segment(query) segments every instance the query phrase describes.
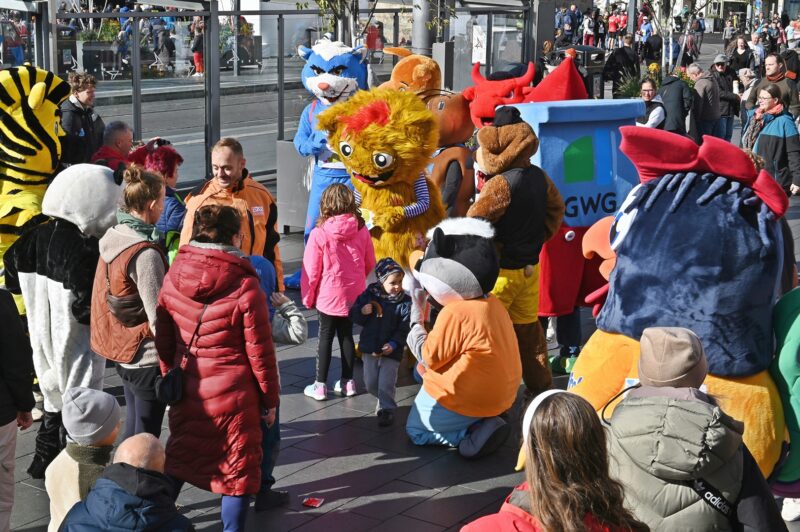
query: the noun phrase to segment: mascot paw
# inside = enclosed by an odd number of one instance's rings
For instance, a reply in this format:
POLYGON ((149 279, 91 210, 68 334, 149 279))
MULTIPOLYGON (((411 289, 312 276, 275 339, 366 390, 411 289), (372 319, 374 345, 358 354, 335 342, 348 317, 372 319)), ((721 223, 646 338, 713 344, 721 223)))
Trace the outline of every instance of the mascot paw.
POLYGON ((382 228, 385 231, 390 231, 405 219, 405 216, 403 207, 386 207, 376 214, 374 220, 375 225, 382 228))

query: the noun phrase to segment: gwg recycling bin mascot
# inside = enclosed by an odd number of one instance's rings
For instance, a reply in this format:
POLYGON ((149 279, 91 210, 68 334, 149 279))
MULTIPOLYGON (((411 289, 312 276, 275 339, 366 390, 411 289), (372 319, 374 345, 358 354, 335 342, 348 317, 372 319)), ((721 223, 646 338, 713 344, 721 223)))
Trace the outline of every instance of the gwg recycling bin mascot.
POLYGON ((425 368, 422 385, 408 418, 406 430, 412 442, 418 445, 444 445, 458 448, 459 453, 466 458, 476 458, 491 453, 503 443, 510 433, 510 426, 499 415, 509 409, 516 398, 522 371, 513 325, 503 305, 491 292, 497 279, 499 266, 493 242, 494 230, 487 221, 468 218, 451 218, 438 225, 429 235, 431 240, 424 254, 417 252, 411 257, 415 265, 414 275, 427 293, 428 302, 440 310, 433 328, 428 332, 421 321, 426 295, 423 290, 416 290, 411 318, 412 326, 407 342, 411 351, 425 368))
MULTIPOLYGON (((586 398, 599 412, 625 388, 638 382, 637 366, 640 336, 646 327, 684 327, 693 330, 703 342, 709 369, 704 385, 726 413, 745 423, 744 440, 765 476, 770 476, 780 459, 785 430, 784 412, 777 388, 768 370, 774 359, 773 308, 782 290, 782 273, 793 268, 794 257, 786 257, 781 220, 788 206, 787 198, 775 180, 765 171, 758 172, 747 154, 731 144, 707 135, 701 148, 682 136, 658 130, 628 126, 620 128, 623 140, 619 149, 634 163, 641 181, 623 202, 610 229, 610 247, 617 259, 610 276, 608 292, 597 319, 597 330, 584 347, 570 377, 570 390, 586 398)), ((608 250, 600 251, 602 258, 610 258, 608 250)), ((609 416, 614 404, 609 404, 605 415, 609 416)))
POLYGON ((74 387, 102 388, 105 365, 105 359, 93 353, 90 347, 89 322, 93 280, 99 257, 98 239, 116 222, 116 212, 122 196, 121 173, 116 175, 104 165, 76 164, 59 173, 47 189, 42 204, 42 213, 51 218, 22 235, 8 250, 4 258, 7 288, 23 297, 27 312, 34 365, 44 399, 44 416, 36 441, 36 452, 28 472, 34 478, 43 478, 45 469, 65 445, 63 425, 61 419, 62 397, 67 389, 74 387))
MULTIPOLYGON (((319 215, 319 206, 322 193, 330 184, 341 183, 350 186, 350 177, 341 160, 329 144, 327 134, 317 127, 317 116, 336 103, 345 101, 360 89, 367 89, 367 64, 365 60, 368 49, 361 47, 352 48, 341 42, 322 39, 310 48, 300 45, 298 53, 305 63, 301 73, 301 78, 305 87, 315 98, 302 112, 295 137, 293 141, 297 152, 303 157, 314 156, 314 166, 304 232, 304 241, 315 226, 319 215)), ((300 270, 294 274, 285 278, 286 288, 300 289, 300 270)))

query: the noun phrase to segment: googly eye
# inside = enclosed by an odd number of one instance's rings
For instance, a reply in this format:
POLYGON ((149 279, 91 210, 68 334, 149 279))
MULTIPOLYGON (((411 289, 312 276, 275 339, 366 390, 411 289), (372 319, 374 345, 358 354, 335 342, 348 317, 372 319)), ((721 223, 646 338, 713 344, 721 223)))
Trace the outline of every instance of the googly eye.
POLYGON ((344 157, 349 157, 353 154, 353 149, 351 145, 349 145, 349 143, 343 141, 339 143, 339 149, 341 153, 344 157))
POLYGON ((638 195, 642 190, 641 183, 632 189, 616 214, 615 219, 611 227, 609 238, 612 250, 617 251, 617 250, 626 237, 638 213, 638 208, 632 208, 631 206, 638 195))
POLYGON ((393 156, 387 153, 378 152, 373 154, 373 161, 376 166, 380 168, 385 168, 391 165, 393 161, 393 156))

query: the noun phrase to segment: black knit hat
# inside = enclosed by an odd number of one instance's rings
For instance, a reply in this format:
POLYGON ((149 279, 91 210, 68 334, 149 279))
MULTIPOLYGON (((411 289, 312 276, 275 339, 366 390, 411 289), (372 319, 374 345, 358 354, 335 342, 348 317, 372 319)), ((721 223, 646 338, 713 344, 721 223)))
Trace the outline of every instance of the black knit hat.
POLYGON ((390 276, 395 273, 399 273, 403 274, 404 272, 401 266, 391 258, 387 257, 380 260, 376 265, 375 270, 377 279, 382 283, 390 276))

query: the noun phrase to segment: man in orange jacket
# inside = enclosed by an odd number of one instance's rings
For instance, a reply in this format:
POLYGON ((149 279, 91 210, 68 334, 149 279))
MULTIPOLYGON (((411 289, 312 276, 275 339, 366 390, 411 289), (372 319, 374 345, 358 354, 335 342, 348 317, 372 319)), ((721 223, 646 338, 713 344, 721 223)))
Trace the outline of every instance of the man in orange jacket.
POLYGON ((203 206, 216 204, 231 206, 237 209, 242 219, 242 241, 240 247, 244 254, 264 256, 274 264, 277 275, 278 291, 284 292, 282 265, 278 245, 280 237, 277 231, 277 206, 274 199, 268 190, 249 176, 241 144, 235 138, 221 138, 212 149, 212 168, 213 178, 192 191, 186 199, 186 214, 180 240, 180 246, 188 244, 192 236, 195 211, 203 206))

